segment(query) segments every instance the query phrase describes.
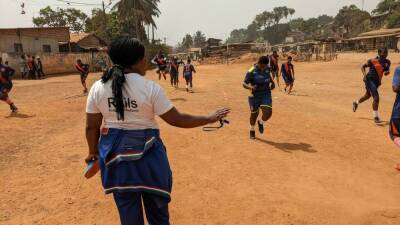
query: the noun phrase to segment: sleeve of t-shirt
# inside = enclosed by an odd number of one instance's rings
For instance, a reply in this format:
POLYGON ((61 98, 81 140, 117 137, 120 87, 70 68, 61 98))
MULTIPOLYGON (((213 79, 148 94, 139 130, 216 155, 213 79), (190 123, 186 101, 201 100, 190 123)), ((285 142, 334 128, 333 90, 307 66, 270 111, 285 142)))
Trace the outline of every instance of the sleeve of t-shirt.
POLYGON ((395 71, 393 78, 393 86, 400 87, 400 67, 398 67, 395 71))
POLYGON ((368 60, 366 64, 365 65, 369 66, 367 67, 372 67, 373 66, 372 61, 373 60, 368 60))
POLYGON ((164 114, 170 110, 174 107, 172 103, 164 91, 158 84, 153 84, 155 85, 153 93, 151 100, 153 105, 153 110, 156 115, 159 116, 164 114))
POLYGON ((98 100, 97 97, 98 82, 96 82, 91 88, 88 95, 86 107, 86 113, 94 114, 99 113, 100 113, 100 111, 97 105, 98 100))
POLYGON ((250 84, 251 82, 251 73, 249 72, 248 71, 245 77, 244 82, 246 84, 250 84))

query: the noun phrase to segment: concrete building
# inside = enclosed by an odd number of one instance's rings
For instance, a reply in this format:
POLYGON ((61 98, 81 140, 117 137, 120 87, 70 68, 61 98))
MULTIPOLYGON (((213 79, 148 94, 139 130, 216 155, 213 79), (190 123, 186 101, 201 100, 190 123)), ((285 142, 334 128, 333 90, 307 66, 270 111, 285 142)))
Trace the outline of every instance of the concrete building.
POLYGON ((81 32, 77 33, 71 33, 70 35, 70 39, 69 43, 71 52, 79 52, 96 51, 100 51, 106 49, 107 45, 107 43, 99 37, 97 35, 90 33, 86 33, 81 32))
POLYGON ((20 28, 0 29, 0 53, 19 54, 23 53, 27 54, 48 53, 59 53, 59 42, 67 42, 70 40, 69 27, 57 27, 53 28, 45 27, 36 28, 20 28))
POLYGON ((356 37, 345 40, 346 48, 353 50, 374 50, 381 47, 386 47, 390 49, 396 49, 398 45, 400 46, 399 40, 400 32, 400 28, 393 29, 384 29, 376 30, 360 34, 356 37))

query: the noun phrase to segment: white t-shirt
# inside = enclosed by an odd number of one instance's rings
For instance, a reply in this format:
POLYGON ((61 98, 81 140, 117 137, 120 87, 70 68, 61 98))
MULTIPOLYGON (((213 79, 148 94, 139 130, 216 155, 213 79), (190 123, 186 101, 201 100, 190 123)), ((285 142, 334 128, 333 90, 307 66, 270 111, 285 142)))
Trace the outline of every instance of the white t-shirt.
POLYGON ((173 105, 160 86, 156 83, 150 80, 145 79, 143 76, 135 73, 125 74, 126 81, 123 87, 123 93, 125 106, 124 121, 118 120, 113 103, 113 96, 111 86, 113 80, 110 80, 104 84, 101 80, 94 83, 88 95, 86 110, 87 113, 102 113, 104 120, 104 127, 108 128, 131 129, 137 130, 148 129, 158 129, 158 125, 154 117, 164 114, 173 108, 173 105))

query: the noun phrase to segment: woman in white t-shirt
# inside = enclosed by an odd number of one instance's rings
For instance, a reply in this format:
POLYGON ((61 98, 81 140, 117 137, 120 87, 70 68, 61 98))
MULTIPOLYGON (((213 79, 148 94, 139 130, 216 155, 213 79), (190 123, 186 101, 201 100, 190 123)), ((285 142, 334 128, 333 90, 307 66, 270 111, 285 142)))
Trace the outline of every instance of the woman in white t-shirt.
POLYGON ((155 117, 159 116, 170 125, 183 128, 194 128, 219 121, 228 115, 229 109, 219 110, 207 116, 196 116, 180 113, 172 104, 160 86, 154 82, 144 78, 146 71, 146 64, 145 49, 141 42, 133 38, 123 37, 111 43, 108 53, 114 65, 102 78, 93 85, 89 93, 86 107, 87 119, 86 136, 89 148, 89 154, 85 162, 98 161, 101 169, 102 183, 106 193, 113 193, 115 201, 119 211, 122 225, 144 225, 142 202, 146 211, 146 216, 150 225, 165 225, 169 224, 168 204, 172 187, 172 176, 165 148, 160 137, 159 130, 155 117))

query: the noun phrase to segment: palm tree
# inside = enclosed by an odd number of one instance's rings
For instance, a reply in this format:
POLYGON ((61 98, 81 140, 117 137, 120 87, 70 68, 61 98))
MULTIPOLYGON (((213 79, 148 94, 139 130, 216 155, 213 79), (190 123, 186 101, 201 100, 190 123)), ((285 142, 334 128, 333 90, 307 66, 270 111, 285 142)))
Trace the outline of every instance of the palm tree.
POLYGON ((124 20, 130 22, 134 21, 135 25, 136 35, 138 39, 142 39, 142 30, 145 30, 143 25, 150 25, 155 28, 157 28, 155 23, 154 18, 159 16, 161 12, 158 8, 158 4, 161 0, 119 0, 114 7, 119 12, 120 18, 124 18, 124 20))

